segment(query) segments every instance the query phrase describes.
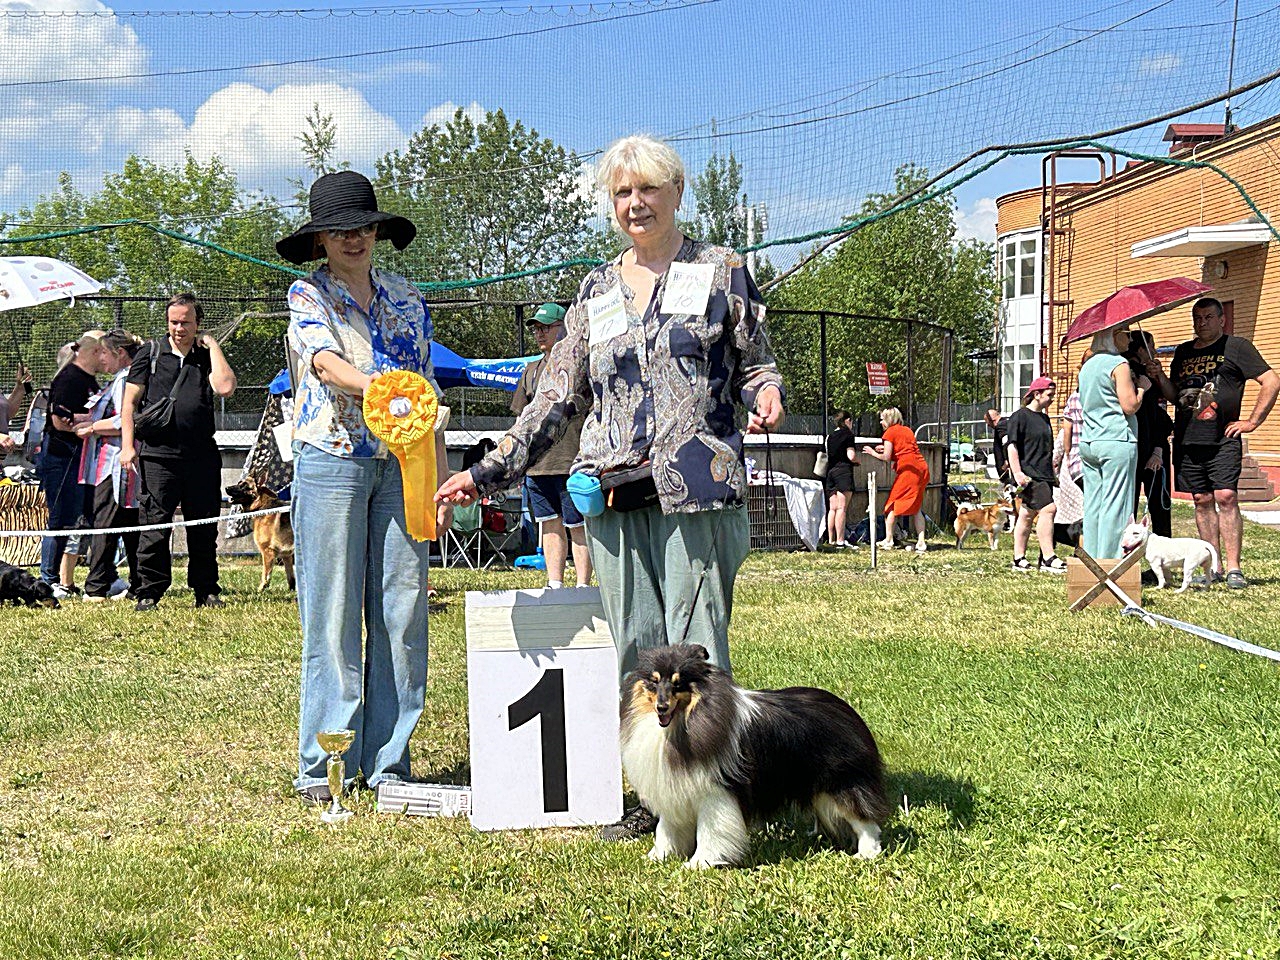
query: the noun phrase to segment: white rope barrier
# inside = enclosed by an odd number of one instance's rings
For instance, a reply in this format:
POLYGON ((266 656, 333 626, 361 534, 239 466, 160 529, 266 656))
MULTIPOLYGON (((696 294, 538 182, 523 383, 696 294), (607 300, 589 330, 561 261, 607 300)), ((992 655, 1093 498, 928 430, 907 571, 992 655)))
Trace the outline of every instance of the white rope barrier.
POLYGON ((200 519, 175 521, 167 523, 99 529, 95 528, 76 528, 57 530, 14 531, 0 530, 0 538, 13 537, 77 537, 81 538, 98 535, 121 534, 209 524, 286 512, 290 511, 290 505, 286 504, 281 506, 252 511, 200 519))

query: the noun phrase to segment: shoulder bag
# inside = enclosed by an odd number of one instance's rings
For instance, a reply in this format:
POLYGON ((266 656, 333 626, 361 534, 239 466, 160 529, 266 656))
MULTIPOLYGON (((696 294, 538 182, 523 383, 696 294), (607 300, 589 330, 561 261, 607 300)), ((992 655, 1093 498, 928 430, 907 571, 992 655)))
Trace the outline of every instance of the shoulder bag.
MULTIPOLYGON (((184 362, 167 396, 158 399, 146 405, 134 420, 134 434, 136 439, 150 443, 169 430, 173 421, 176 395, 187 371, 187 364, 184 362)), ((148 389, 155 372, 161 348, 161 341, 155 339, 150 346, 150 355, 148 389)))

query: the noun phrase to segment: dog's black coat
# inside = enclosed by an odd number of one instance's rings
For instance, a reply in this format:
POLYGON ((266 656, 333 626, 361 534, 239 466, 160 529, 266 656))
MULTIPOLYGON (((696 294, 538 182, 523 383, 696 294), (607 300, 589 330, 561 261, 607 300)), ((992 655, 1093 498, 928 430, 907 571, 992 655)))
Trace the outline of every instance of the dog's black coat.
POLYGON ((53 595, 52 587, 34 576, 25 569, 6 563, 0 562, 0 605, 11 602, 16 605, 36 606, 41 605, 57 608, 60 604, 53 595))
MULTIPOLYGON (((725 672, 708 662, 706 649, 697 645, 677 645, 641 650, 637 669, 628 676, 629 686, 652 684, 654 676, 679 678, 679 688, 694 691, 697 705, 674 716, 667 730, 667 762, 677 769, 717 767, 721 784, 733 794, 747 819, 767 818, 790 806, 809 807, 821 793, 842 799, 865 820, 881 824, 893 810, 885 787, 883 762, 870 729, 856 711, 841 698, 825 690, 808 687, 747 691, 739 688, 725 672), (753 707, 735 724, 744 693, 753 707)), ((634 701, 623 698, 623 727, 633 721, 634 701)))

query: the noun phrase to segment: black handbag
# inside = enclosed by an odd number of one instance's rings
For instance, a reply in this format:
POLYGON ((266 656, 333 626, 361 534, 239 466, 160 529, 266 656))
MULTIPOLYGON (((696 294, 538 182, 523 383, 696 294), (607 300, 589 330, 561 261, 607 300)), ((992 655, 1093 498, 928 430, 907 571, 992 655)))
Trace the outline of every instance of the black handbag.
MULTIPOLYGON (((167 432, 173 424, 176 395, 183 381, 188 367, 184 362, 167 396, 158 399, 148 404, 134 417, 134 431, 135 439, 150 442, 155 440, 167 432)), ((154 377, 160 351, 160 341, 152 341, 151 347, 149 387, 150 377, 154 377)))
POLYGON ((607 473, 600 477, 600 485, 608 507, 619 512, 630 512, 658 503, 658 495, 652 475, 652 465, 647 463, 635 468, 607 473))

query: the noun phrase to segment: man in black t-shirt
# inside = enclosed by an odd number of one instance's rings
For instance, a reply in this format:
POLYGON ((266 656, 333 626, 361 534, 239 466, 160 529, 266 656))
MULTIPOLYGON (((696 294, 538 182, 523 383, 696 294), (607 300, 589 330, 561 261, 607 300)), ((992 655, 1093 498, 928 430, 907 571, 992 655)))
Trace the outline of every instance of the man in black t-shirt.
POLYGON ((1242 464, 1242 435, 1252 432, 1266 419, 1280 391, 1280 379, 1248 339, 1224 334, 1225 320, 1221 302, 1205 297, 1193 305, 1194 338, 1176 348, 1168 377, 1155 359, 1147 364, 1148 373, 1175 408, 1174 445, 1174 471, 1176 488, 1193 496, 1199 537, 1220 548, 1228 587, 1241 590, 1249 585, 1240 568, 1242 545, 1242 524, 1236 491, 1242 464), (1261 386, 1248 420, 1239 420, 1245 384, 1253 379, 1261 386))
MULTIPOLYGON (((121 420, 123 467, 138 457, 141 480, 139 519, 142 525, 170 523, 180 505, 185 521, 217 517, 221 506, 221 459, 215 440, 214 397, 230 397, 237 382, 216 339, 197 331, 204 311, 192 293, 173 296, 167 307, 168 338, 152 342, 137 352, 127 377, 121 420), (139 400, 144 408, 172 395, 174 408, 170 426, 142 442, 140 455, 135 448, 134 421, 139 400)), ((136 610, 153 610, 172 582, 171 529, 141 532, 137 555, 138 584, 136 610)), ((215 523, 187 527, 188 564, 187 577, 198 607, 220 607, 215 523)))
POLYGON ((1054 540, 1054 516, 1056 509, 1052 489, 1054 481, 1053 454, 1054 441, 1052 425, 1045 411, 1052 403, 1057 385, 1048 377, 1037 377, 1030 385, 1024 398, 1024 405, 1008 418, 1005 448, 1011 475, 1019 488, 1019 510, 1014 532, 1013 570, 1021 572, 1037 571, 1059 575, 1066 572, 1066 563, 1056 555, 1054 540), (1039 559, 1034 566, 1025 558, 1034 516, 1040 551, 1039 559))

